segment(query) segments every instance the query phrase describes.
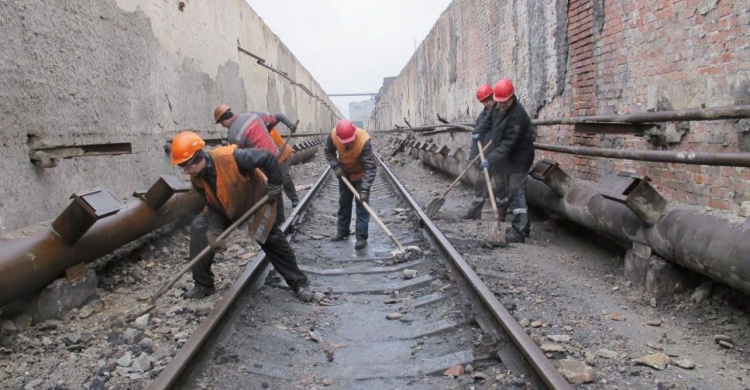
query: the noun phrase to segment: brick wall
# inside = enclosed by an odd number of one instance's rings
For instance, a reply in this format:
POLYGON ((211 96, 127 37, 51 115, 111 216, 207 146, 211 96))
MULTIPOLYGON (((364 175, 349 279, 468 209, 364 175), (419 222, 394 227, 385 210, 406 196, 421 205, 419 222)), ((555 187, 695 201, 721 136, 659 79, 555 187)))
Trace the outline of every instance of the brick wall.
MULTIPOLYGON (((452 120, 473 120, 481 108, 472 98, 478 84, 508 77, 514 81, 518 96, 533 118, 617 114, 750 104, 750 15, 744 2, 721 0, 681 0, 665 1, 590 0, 503 2, 484 0, 454 0, 402 72, 382 98, 369 124, 374 129, 392 128, 407 118, 412 125, 433 124, 437 113, 452 120), (447 27, 452 25, 458 38, 455 58, 444 55, 445 48, 432 43, 448 39, 447 27), (437 74, 442 71, 435 61, 445 61, 445 68, 455 67, 459 71, 455 81, 437 74)), ((575 156, 539 151, 537 157, 555 159, 574 177, 597 182, 604 175, 617 171, 628 171, 649 175, 658 190, 670 200, 739 213, 742 202, 750 202, 750 169, 643 162, 575 156)), ((572 126, 546 126, 537 128, 537 142, 564 145, 651 150, 710 152, 750 152, 750 120, 665 123, 666 137, 656 138, 628 135, 584 135, 574 133, 572 126)), ((433 141, 454 146, 468 145, 468 135, 434 136, 433 141)))

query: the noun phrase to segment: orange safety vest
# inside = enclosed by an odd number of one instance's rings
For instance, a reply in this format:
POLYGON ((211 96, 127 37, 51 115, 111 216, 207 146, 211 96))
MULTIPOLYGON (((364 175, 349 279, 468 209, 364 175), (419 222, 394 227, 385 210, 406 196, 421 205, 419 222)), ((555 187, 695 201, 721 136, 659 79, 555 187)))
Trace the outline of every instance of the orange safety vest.
MULTIPOLYGON (((201 176, 191 177, 191 181, 194 186, 204 190, 207 203, 214 208, 220 211, 231 221, 237 220, 258 201, 263 197, 265 185, 267 178, 258 168, 250 175, 243 175, 240 171, 233 154, 238 145, 231 145, 216 148, 208 152, 212 157, 216 170, 216 193, 201 176)), ((262 243, 264 243, 276 219, 276 209, 275 205, 267 203, 256 212, 248 221, 248 230, 251 236, 262 243)))
POLYGON ((370 135, 366 130, 359 128, 356 129, 354 146, 347 150, 344 145, 338 138, 336 134, 336 129, 334 128, 331 133, 331 138, 338 153, 338 160, 343 170, 347 173, 350 180, 355 181, 360 180, 364 174, 364 167, 361 161, 360 156, 366 142, 370 139, 370 135))
MULTIPOLYGON (((277 147, 277 148, 281 148, 285 143, 283 139, 275 128, 274 128, 269 131, 270 135, 277 147)), ((294 152, 292 148, 287 145, 283 151, 279 150, 280 154, 278 161, 282 163, 288 159, 294 152)))

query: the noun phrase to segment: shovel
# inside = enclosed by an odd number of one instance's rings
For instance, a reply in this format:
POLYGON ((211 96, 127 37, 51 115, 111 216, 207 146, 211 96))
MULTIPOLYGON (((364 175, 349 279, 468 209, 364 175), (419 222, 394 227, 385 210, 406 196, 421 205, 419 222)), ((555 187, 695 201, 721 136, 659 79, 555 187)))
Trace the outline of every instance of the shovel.
MULTIPOLYGON (((475 158, 471 160, 467 166, 449 186, 442 194, 439 198, 435 198, 428 204, 426 213, 428 217, 432 218, 440 209, 445 202, 445 197, 448 193, 460 180, 470 169, 474 164, 480 157, 479 153, 475 158)), ((492 139, 485 146, 484 150, 486 151, 492 143, 492 139)))
POLYGON ((359 193, 346 177, 342 176, 340 179, 342 180, 354 195, 358 202, 360 202, 365 209, 386 233, 389 237, 396 245, 398 249, 392 253, 398 258, 402 258, 406 257, 407 252, 419 251, 419 248, 410 246, 405 249, 401 243, 396 238, 377 215, 366 202, 361 201, 359 193))
MULTIPOLYGON (((286 147, 289 141, 292 137, 294 133, 290 131, 290 134, 285 141, 283 145, 280 150, 280 156, 283 154, 286 147)), ((295 126, 294 124, 295 129, 299 122, 299 118, 295 123, 295 126)))
MULTIPOLYGON (((149 298, 148 303, 130 313, 126 317, 126 322, 130 322, 143 315, 149 312, 155 308, 155 302, 167 291, 189 270, 206 255, 211 251, 211 246, 208 245, 177 273, 173 276, 171 280, 153 295, 149 298)), ((254 204, 249 210, 222 232, 216 240, 217 242, 224 239, 239 226, 246 222, 255 212, 271 200, 268 195, 264 195, 261 199, 254 204)))
MULTIPOLYGON (((507 247, 507 240, 505 236, 505 230, 498 211, 488 169, 487 167, 483 167, 483 169, 488 189, 488 195, 489 195, 493 211, 495 215, 495 220, 489 234, 488 243, 493 246, 502 247, 507 247)), ((479 155, 484 166, 485 158, 481 142, 481 141, 478 142, 479 150, 479 155)))

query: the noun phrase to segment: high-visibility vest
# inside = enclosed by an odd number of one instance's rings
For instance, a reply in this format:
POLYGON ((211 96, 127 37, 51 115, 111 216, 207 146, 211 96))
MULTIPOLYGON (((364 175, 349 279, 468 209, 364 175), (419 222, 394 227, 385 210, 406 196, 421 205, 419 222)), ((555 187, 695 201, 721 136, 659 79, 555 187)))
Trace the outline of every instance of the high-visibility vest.
POLYGON ((359 128, 356 129, 354 144, 349 150, 344 145, 338 138, 336 134, 336 129, 334 128, 331 133, 331 139, 338 153, 338 160, 343 170, 347 173, 350 180, 355 181, 360 180, 364 174, 364 167, 360 158, 363 149, 366 142, 370 139, 370 135, 366 130, 359 128))
MULTIPOLYGON (((233 154, 238 145, 230 145, 216 148, 208 152, 212 157, 216 171, 216 192, 201 176, 191 177, 191 181, 194 186, 204 190, 207 203, 212 207, 220 211, 231 221, 237 220, 258 201, 264 196, 264 189, 267 178, 259 169, 255 169, 251 175, 241 174, 233 154)), ((248 232, 257 240, 264 243, 276 219, 276 209, 275 205, 267 203, 256 212, 248 221, 248 232)))
POLYGON ((288 159, 294 152, 292 148, 287 144, 283 151, 279 149, 285 144, 283 139, 277 130, 274 128, 269 131, 270 135, 280 152, 279 163, 282 163, 288 159))

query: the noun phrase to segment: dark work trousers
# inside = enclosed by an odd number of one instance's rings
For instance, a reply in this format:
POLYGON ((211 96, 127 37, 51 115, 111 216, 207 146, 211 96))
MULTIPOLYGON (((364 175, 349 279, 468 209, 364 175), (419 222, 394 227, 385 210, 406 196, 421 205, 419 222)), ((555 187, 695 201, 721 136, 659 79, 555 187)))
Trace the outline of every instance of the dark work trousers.
POLYGON ((513 214, 512 229, 518 234, 528 238, 530 232, 530 221, 528 217, 528 209, 525 197, 527 178, 527 172, 513 173, 508 173, 503 172, 494 174, 495 188, 496 192, 495 194, 498 210, 503 222, 509 206, 513 214))
POLYGON ((476 179, 474 183, 473 192, 474 197, 468 211, 466 216, 469 218, 473 218, 480 219, 485 200, 488 195, 487 187, 485 177, 483 171, 480 169, 476 179))
POLYGON ((281 166, 283 177, 283 188, 284 192, 293 205, 296 205, 299 201, 295 185, 289 172, 290 166, 290 162, 288 159, 282 163, 281 166))
MULTIPOLYGON (((342 180, 339 179, 339 190, 340 196, 339 200, 338 221, 337 228, 338 232, 345 236, 349 236, 349 227, 351 219, 352 209, 352 203, 354 199, 354 195, 342 180)), ((356 202, 356 238, 362 238, 366 240, 368 237, 368 227, 370 215, 361 203, 356 202)), ((357 191, 361 191, 361 181, 351 182, 357 191)))
POLYGON ((284 223, 285 219, 284 207, 283 198, 283 194, 279 194, 277 197, 276 202, 276 214, 277 212, 276 220, 276 224, 280 226, 284 223))
MULTIPOLYGON (((271 230, 265 243, 259 244, 273 266, 285 280, 288 285, 296 292, 299 287, 307 285, 307 277, 298 267, 295 254, 276 222, 271 230)), ((191 224, 190 257, 193 258, 209 244, 206 234, 208 230, 208 223, 205 213, 200 213, 193 220, 191 224)), ((214 286, 214 276, 211 269, 215 254, 212 250, 192 267, 192 273, 195 283, 207 287, 214 286)), ((227 219, 224 229, 230 224, 227 219)))

